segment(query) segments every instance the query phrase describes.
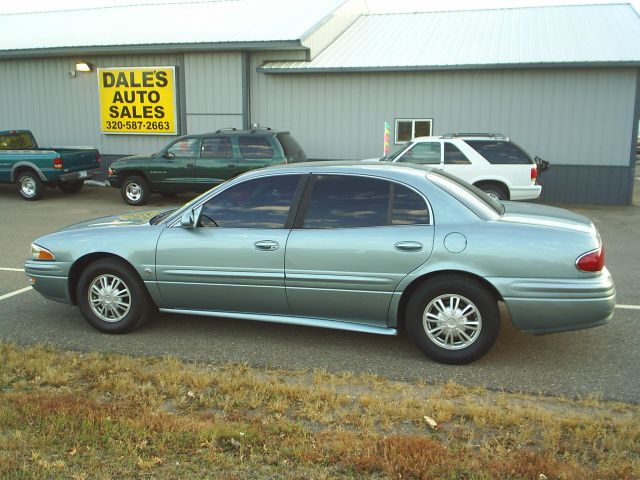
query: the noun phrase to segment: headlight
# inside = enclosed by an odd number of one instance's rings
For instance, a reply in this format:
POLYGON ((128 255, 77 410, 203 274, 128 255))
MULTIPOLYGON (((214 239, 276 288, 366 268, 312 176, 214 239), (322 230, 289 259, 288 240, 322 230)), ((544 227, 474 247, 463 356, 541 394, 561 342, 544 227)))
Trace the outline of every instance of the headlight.
POLYGON ((31 244, 31 257, 36 260, 41 260, 52 261, 56 259, 53 253, 46 249, 35 244, 31 244))

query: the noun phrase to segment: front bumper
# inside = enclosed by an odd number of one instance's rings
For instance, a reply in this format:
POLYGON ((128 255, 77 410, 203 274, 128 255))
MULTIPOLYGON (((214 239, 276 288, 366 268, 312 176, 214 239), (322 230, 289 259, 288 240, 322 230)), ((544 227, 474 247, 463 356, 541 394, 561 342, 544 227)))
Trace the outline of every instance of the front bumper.
POLYGON ((71 296, 69 290, 68 272, 70 265, 65 262, 48 262, 32 260, 28 260, 25 264, 25 274, 33 280, 32 287, 46 298, 63 303, 72 304, 71 296))
POLYGON ((84 170, 72 172, 61 174, 59 178, 61 182, 72 182, 82 180, 87 180, 95 177, 101 174, 100 168, 92 170, 84 170))
POLYGON ((509 310, 514 326, 526 332, 536 334, 545 334, 589 328, 607 323, 613 316, 616 295, 615 286, 609 271, 605 268, 597 277, 578 279, 490 279, 500 292, 509 310))

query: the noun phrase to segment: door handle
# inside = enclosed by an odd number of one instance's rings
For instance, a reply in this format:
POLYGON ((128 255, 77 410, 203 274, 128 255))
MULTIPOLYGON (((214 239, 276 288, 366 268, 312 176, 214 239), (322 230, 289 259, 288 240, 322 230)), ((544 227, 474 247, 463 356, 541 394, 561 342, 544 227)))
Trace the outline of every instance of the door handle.
POLYGON ((194 163, 188 163, 187 162, 186 167, 190 167, 189 168, 196 166, 195 165, 194 163))
POLYGON ((264 240, 262 241, 258 241, 254 243, 254 247, 256 250, 263 251, 274 251, 279 249, 279 243, 275 241, 269 240, 264 240))
POLYGON ((394 246, 395 249, 402 252, 415 252, 423 250, 423 244, 419 242, 415 241, 403 241, 401 242, 397 242, 394 246))
POLYGON ((232 168, 236 166, 237 165, 233 163, 229 163, 228 162, 227 167, 232 168))

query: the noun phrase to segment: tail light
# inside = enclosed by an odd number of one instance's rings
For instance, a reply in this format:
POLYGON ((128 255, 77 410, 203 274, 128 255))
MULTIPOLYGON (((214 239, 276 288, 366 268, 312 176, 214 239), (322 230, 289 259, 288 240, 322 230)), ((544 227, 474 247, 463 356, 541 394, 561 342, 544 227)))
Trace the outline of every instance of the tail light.
POLYGON ((53 159, 53 165, 54 169, 63 169, 63 160, 61 157, 57 157, 53 159))
POLYGON ((534 181, 537 179, 537 166, 533 166, 532 168, 531 166, 530 177, 533 182, 534 181))
POLYGON ((586 272, 597 272, 601 271, 604 267, 605 263, 605 251, 603 246, 594 251, 588 252, 580 256, 576 261, 576 267, 580 270, 586 272))
POLYGON ((100 153, 98 153, 96 159, 97 163, 100 164, 101 162, 101 157, 100 153))

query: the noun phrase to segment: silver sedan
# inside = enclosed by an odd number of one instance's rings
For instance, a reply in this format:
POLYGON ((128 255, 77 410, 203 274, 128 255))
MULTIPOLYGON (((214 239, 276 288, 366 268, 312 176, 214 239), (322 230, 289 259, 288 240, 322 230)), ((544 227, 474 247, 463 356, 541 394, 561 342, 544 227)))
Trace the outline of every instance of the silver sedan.
POLYGON ((429 358, 446 363, 468 363, 484 355, 496 340, 500 325, 499 302, 504 302, 515 325, 526 332, 540 334, 594 327, 610 321, 615 303, 615 286, 604 264, 604 250, 597 230, 588 218, 551 206, 495 201, 481 191, 441 171, 409 165, 322 162, 273 167, 247 173, 209 191, 175 211, 135 213, 83 222, 35 240, 25 269, 37 291, 53 300, 78 305, 85 318, 99 330, 112 333, 129 332, 154 315, 155 308, 168 312, 323 327, 391 335, 403 328, 429 358))

